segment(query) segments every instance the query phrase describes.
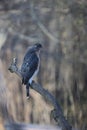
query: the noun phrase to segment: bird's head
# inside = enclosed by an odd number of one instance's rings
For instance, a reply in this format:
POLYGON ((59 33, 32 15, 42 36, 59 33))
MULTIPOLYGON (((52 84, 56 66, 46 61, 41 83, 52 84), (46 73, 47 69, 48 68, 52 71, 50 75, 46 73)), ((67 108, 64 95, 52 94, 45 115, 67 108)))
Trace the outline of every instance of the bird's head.
POLYGON ((42 47, 43 46, 39 43, 37 43, 33 45, 34 52, 35 51, 40 51, 42 47))

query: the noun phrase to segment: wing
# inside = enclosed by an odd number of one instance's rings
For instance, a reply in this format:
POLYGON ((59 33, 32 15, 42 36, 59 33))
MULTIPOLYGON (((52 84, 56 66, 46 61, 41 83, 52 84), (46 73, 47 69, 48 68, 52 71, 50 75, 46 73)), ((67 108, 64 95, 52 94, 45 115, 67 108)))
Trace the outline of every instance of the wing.
POLYGON ((29 80, 33 75, 34 73, 37 69, 39 60, 36 54, 34 53, 30 53, 29 55, 29 52, 27 56, 27 53, 24 58, 23 63, 21 67, 21 73, 23 77, 22 82, 22 83, 27 84, 29 80))

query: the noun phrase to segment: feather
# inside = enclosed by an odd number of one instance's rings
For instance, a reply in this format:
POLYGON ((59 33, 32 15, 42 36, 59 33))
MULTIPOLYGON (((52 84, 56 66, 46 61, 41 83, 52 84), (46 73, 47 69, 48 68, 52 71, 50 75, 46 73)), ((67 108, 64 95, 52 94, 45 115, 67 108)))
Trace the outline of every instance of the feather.
POLYGON ((21 73, 23 77, 22 83, 25 84, 27 84, 29 80, 33 75, 36 70, 37 70, 38 66, 39 59, 38 58, 35 52, 31 53, 32 52, 28 53, 26 54, 28 55, 25 55, 22 66, 21 67, 21 73))

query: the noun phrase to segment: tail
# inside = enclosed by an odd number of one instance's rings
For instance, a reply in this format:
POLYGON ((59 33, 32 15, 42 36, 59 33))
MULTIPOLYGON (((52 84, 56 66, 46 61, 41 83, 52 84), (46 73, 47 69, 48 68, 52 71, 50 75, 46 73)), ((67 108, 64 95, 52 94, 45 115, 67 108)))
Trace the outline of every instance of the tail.
POLYGON ((29 93, 29 89, 30 85, 29 82, 26 86, 26 96, 28 100, 30 96, 29 93))

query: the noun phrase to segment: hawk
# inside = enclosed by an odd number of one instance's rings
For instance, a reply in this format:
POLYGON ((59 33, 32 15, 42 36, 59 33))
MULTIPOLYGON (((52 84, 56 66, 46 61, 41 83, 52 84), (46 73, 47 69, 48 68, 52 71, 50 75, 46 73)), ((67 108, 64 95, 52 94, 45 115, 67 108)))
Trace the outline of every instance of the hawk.
POLYGON ((21 68, 21 74, 23 78, 22 79, 22 84, 26 85, 26 95, 28 99, 29 97, 29 88, 33 80, 33 79, 37 74, 39 70, 40 62, 40 51, 42 47, 43 46, 39 43, 37 43, 33 45, 28 48, 24 56, 23 61, 21 68))

